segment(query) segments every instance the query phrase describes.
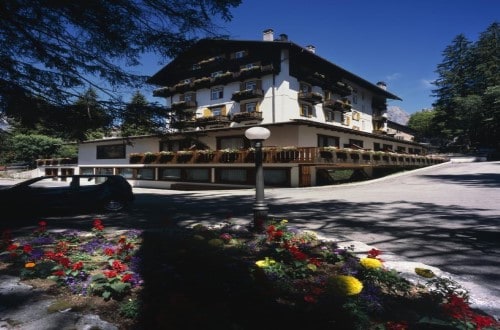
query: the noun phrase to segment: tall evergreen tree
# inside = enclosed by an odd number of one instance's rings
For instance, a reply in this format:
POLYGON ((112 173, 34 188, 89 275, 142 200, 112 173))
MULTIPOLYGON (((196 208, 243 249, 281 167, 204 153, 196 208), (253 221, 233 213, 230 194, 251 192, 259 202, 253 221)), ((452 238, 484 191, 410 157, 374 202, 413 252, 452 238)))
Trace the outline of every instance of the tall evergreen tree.
POLYGON ((155 103, 149 103, 146 99, 144 95, 137 91, 133 96, 130 103, 127 104, 120 116, 121 118, 121 124, 120 128, 122 136, 143 135, 161 133, 165 131, 166 123, 166 115, 165 108, 155 103))

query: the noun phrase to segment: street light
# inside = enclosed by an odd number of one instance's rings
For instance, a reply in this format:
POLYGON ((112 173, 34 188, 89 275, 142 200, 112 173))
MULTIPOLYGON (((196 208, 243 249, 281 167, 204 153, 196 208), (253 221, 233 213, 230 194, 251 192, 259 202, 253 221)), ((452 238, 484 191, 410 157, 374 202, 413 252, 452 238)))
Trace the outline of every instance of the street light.
POLYGON ((268 208, 264 200, 264 179, 262 161, 262 142, 270 137, 270 132, 267 128, 261 127, 253 127, 245 130, 245 136, 251 141, 252 141, 255 148, 255 176, 256 198, 253 209, 254 212, 253 229, 260 232, 264 230, 264 223, 268 214, 268 208))

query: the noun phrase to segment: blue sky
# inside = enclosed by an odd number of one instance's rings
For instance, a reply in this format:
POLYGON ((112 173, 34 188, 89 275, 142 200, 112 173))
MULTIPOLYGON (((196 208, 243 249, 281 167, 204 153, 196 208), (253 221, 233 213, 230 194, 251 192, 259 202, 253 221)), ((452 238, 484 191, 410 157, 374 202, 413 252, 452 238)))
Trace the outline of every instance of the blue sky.
MULTIPOLYGON (((500 0, 398 0, 302 0, 243 0, 241 5, 231 11, 233 18, 231 22, 219 24, 225 29, 221 31, 230 35, 232 39, 247 40, 262 40, 262 31, 269 28, 273 29, 276 37, 283 33, 288 35, 289 40, 301 46, 314 45, 316 49, 316 54, 371 82, 386 81, 389 91, 401 97, 403 101, 389 101, 388 106, 397 106, 410 114, 425 108, 430 108, 434 101, 431 91, 434 87, 430 82, 437 78, 435 71, 438 64, 442 62, 442 52, 458 34, 463 34, 471 41, 477 41, 479 34, 495 21, 500 21, 500 0)), ((151 75, 157 72, 162 66, 157 63, 162 59, 149 58, 141 69, 143 74, 151 75)))

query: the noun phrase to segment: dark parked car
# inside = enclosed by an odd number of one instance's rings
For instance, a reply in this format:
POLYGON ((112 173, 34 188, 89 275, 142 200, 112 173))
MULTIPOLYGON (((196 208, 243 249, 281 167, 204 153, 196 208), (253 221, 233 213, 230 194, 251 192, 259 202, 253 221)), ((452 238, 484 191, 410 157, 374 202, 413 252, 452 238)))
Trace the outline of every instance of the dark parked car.
POLYGON ((85 210, 115 212, 122 211, 134 201, 133 189, 124 177, 117 175, 69 175, 67 176, 44 176, 29 179, 8 187, 0 187, 0 203, 2 211, 9 210, 16 214, 42 214, 55 211, 78 211, 85 210))

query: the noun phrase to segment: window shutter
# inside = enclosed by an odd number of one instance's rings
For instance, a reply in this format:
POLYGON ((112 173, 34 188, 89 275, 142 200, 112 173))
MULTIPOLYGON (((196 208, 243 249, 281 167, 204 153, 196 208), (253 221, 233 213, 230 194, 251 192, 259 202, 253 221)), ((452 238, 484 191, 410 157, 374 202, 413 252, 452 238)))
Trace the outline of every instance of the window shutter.
POLYGON ((262 80, 258 79, 260 80, 256 80, 256 88, 257 90, 261 90, 262 88, 262 80))
POLYGON ((227 112, 226 105, 225 105, 221 107, 221 116, 227 116, 227 112))
POLYGON ((179 100, 182 101, 180 102, 185 101, 185 95, 183 94, 182 93, 179 97, 179 100))

